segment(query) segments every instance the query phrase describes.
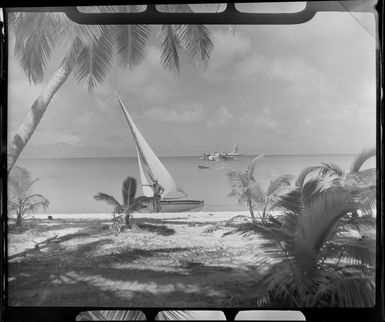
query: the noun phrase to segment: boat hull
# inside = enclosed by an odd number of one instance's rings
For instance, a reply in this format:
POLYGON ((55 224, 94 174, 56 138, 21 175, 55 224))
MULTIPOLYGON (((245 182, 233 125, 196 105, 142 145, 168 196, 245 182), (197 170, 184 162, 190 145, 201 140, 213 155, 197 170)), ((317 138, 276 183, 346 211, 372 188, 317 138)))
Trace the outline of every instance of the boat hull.
MULTIPOLYGON (((171 213, 191 211, 199 211, 204 205, 204 201, 202 200, 196 200, 171 199, 167 200, 161 200, 161 213, 171 213)), ((140 211, 140 212, 147 213, 153 213, 154 211, 153 205, 151 201, 150 203, 146 204, 140 211)))

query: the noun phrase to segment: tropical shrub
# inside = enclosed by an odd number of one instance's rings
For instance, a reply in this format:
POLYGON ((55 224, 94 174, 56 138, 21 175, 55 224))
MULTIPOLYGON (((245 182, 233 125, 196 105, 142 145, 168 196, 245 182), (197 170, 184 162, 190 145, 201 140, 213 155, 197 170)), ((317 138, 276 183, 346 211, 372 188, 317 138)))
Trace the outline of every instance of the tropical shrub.
POLYGON ((40 209, 46 210, 49 206, 49 202, 47 198, 40 194, 36 194, 32 193, 33 185, 40 179, 33 179, 29 171, 24 168, 19 167, 15 166, 9 177, 8 184, 8 207, 9 211, 14 211, 16 215, 16 226, 21 226, 24 219, 40 209))
POLYGON ((241 171, 231 168, 226 168, 226 176, 231 188, 231 192, 227 195, 229 197, 237 199, 239 205, 246 205, 248 209, 253 220, 255 220, 254 209, 256 202, 256 198, 262 194, 260 186, 258 185, 254 176, 254 172, 256 164, 259 159, 263 157, 263 155, 260 155, 253 159, 253 160, 246 170, 241 171))
POLYGON ((262 246, 265 252, 258 256, 257 264, 262 273, 258 282, 256 298, 260 306, 306 307, 369 307, 374 305, 375 293, 375 235, 361 236, 362 227, 374 230, 375 220, 366 211, 368 204, 364 199, 362 186, 340 184, 346 179, 329 180, 319 171, 315 177, 310 175, 314 170, 305 169, 297 179, 295 189, 279 197, 275 204, 282 212, 277 216, 267 215, 265 222, 249 224, 237 228, 242 234, 258 233, 264 240, 262 246))
POLYGON ((232 190, 228 196, 237 199, 240 206, 246 204, 249 210, 251 217, 255 220, 254 212, 256 209, 261 221, 264 222, 267 215, 272 213, 279 196, 290 190, 292 176, 288 175, 282 175, 271 180, 265 192, 255 178, 254 172, 257 161, 264 155, 260 155, 254 159, 247 169, 243 171, 238 171, 232 168, 226 169, 226 176, 232 190))
POLYGON ((131 212, 135 211, 140 207, 140 203, 135 198, 136 191, 137 187, 136 179, 132 177, 128 177, 123 181, 122 188, 122 203, 118 202, 113 196, 100 192, 95 195, 94 199, 99 201, 103 201, 115 207, 114 208, 112 213, 113 217, 113 223, 110 228, 115 234, 121 231, 122 227, 127 226, 125 227, 131 228, 131 216, 132 218, 131 212))
POLYGON ((330 162, 321 164, 321 165, 305 168, 297 180, 297 186, 302 185, 304 180, 315 173, 322 181, 324 187, 330 186, 341 187, 356 194, 356 197, 360 199, 361 206, 360 213, 368 215, 372 215, 376 205, 376 168, 361 169, 364 164, 371 158, 376 156, 376 151, 375 147, 370 149, 365 149, 362 151, 354 158, 349 171, 344 171, 340 166, 330 162))

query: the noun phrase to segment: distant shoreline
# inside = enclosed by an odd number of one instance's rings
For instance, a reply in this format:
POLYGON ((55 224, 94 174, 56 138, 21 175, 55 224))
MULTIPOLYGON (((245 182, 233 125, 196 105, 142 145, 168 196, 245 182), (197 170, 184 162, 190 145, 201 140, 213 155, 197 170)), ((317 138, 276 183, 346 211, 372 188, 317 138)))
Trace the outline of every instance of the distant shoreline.
MULTIPOLYGON (((34 157, 20 158, 20 160, 44 160, 51 159, 55 160, 72 159, 76 160, 77 159, 126 159, 137 158, 136 154, 135 156, 101 156, 89 157, 85 156, 71 157, 34 157)), ((356 153, 301 153, 299 154, 264 154, 264 157, 292 157, 305 156, 303 157, 310 156, 352 156, 358 154, 356 153)), ((160 155, 159 158, 195 158, 199 159, 203 155, 197 155, 175 156, 164 156, 160 155)), ((264 153, 258 154, 251 154, 253 155, 245 154, 240 157, 252 157, 257 156, 264 153)))

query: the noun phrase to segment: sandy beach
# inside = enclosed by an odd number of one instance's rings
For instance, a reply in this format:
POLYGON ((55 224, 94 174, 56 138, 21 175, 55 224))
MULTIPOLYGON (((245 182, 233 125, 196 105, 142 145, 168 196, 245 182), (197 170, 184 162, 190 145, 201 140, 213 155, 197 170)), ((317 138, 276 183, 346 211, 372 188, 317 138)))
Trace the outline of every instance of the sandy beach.
POLYGON ((248 220, 248 212, 186 212, 188 213, 134 214, 136 227, 131 230, 125 230, 116 235, 108 231, 112 218, 112 214, 52 214, 53 220, 47 220, 47 214, 35 215, 24 222, 25 229, 17 229, 11 224, 9 228, 8 250, 9 260, 9 305, 44 306, 48 305, 61 306, 88 306, 193 307, 255 307, 255 281, 259 274, 254 257, 261 252, 260 246, 261 240, 256 236, 245 237, 233 232, 237 225, 248 220))

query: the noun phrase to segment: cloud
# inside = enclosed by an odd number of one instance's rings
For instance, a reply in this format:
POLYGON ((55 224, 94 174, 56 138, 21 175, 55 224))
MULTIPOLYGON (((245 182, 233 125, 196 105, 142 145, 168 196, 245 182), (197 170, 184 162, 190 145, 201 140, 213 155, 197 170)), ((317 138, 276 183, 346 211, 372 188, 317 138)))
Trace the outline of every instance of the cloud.
POLYGON ((145 117, 146 117, 153 121, 164 122, 187 123, 192 123, 201 120, 204 116, 204 110, 202 106, 197 104, 187 107, 180 106, 178 109, 172 108, 166 108, 162 107, 158 108, 152 108, 144 112, 145 117))
POLYGON ((246 57, 239 61, 235 66, 235 78, 240 82, 248 82, 263 78, 266 80, 278 80, 284 82, 286 93, 296 96, 311 96, 316 93, 325 92, 328 88, 326 79, 324 73, 316 68, 301 57, 293 55, 289 56, 286 55, 282 56, 268 57, 261 54, 253 54, 252 56, 246 57))
POLYGON ((210 61, 208 68, 208 72, 213 72, 221 69, 227 66, 237 60, 243 57, 250 51, 251 47, 251 42, 249 38, 240 33, 234 34, 230 31, 219 30, 212 33, 213 37, 214 44, 214 48, 211 56, 210 61))
POLYGON ((99 117, 98 119, 97 114, 91 112, 87 112, 75 119, 73 123, 77 125, 84 126, 92 126, 99 122, 99 117))
POLYGON ((281 132, 281 129, 279 127, 279 122, 272 115, 270 108, 266 106, 263 109, 259 114, 252 114, 250 113, 239 116, 239 123, 243 126, 247 128, 252 130, 259 129, 269 130, 273 130, 277 132, 281 132))
POLYGON ((206 119, 206 124, 209 128, 225 126, 229 124, 234 117, 232 113, 229 111, 227 107, 223 106, 221 106, 215 113, 211 114, 211 118, 206 119))
POLYGON ((79 144, 82 142, 82 138, 78 135, 74 134, 63 134, 58 138, 59 140, 55 143, 63 142, 72 145, 79 145, 81 146, 83 144, 79 144))
POLYGON ((252 55, 244 58, 235 65, 236 73, 237 75, 243 79, 255 76, 261 73, 266 73, 271 63, 268 59, 268 58, 260 54, 254 54, 252 55))

